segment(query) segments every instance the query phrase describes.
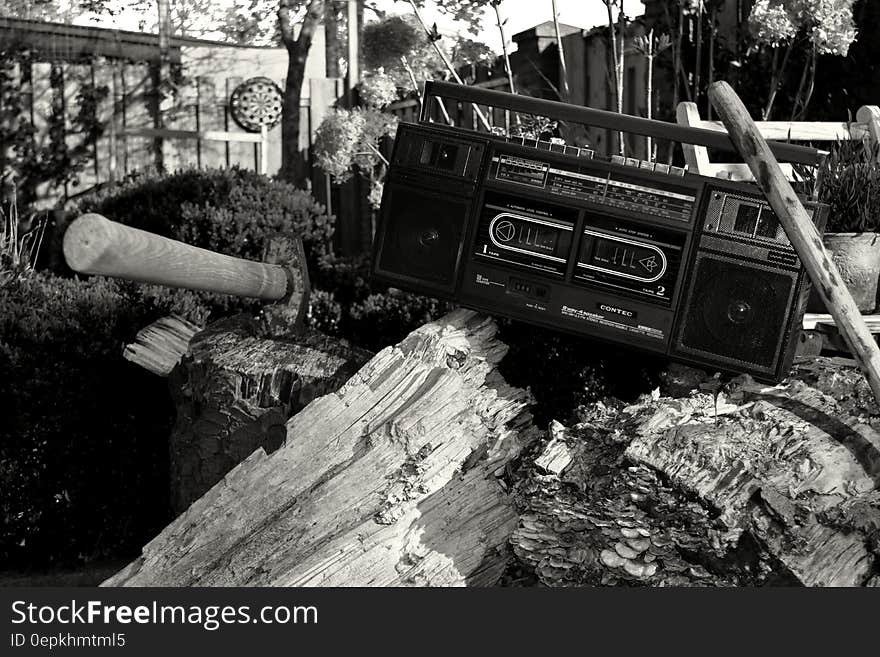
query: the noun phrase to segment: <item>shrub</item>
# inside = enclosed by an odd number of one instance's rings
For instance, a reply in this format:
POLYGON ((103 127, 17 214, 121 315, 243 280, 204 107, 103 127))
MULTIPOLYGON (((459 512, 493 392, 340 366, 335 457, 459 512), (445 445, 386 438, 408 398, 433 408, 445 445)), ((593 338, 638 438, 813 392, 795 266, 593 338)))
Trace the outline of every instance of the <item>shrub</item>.
POLYGON ((132 284, 97 278, 83 282, 49 275, 30 274, 0 289, 0 391, 4 409, 0 432, 0 514, 4 520, 0 541, 0 560, 9 567, 42 567, 54 564, 71 564, 109 555, 133 554, 169 520, 166 438, 172 425, 173 412, 166 381, 122 359, 122 350, 140 328, 171 310, 162 300, 144 293, 132 284))
POLYGON ((230 169, 184 170, 168 175, 150 174, 134 175, 119 185, 80 199, 75 210, 79 212, 97 212, 112 220, 163 235, 203 248, 240 257, 260 260, 268 237, 278 233, 299 235, 302 239, 311 266, 330 251, 330 242, 334 229, 334 219, 308 192, 248 170, 234 167, 230 169))
POLYGON ((854 141, 843 141, 834 145, 823 167, 820 199, 830 205, 829 217, 826 232, 870 232, 877 231, 880 224, 880 165, 877 158, 880 153, 880 145, 876 144, 871 145, 854 141))

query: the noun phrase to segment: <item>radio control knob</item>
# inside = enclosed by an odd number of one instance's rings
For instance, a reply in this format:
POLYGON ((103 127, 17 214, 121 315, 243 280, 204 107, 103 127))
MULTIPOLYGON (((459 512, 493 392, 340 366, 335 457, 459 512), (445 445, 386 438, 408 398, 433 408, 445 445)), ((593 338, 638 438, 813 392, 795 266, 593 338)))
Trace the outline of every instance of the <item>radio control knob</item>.
POLYGON ((625 160, 627 159, 622 156, 618 155, 612 155, 611 158, 611 162, 614 164, 625 165, 625 160))

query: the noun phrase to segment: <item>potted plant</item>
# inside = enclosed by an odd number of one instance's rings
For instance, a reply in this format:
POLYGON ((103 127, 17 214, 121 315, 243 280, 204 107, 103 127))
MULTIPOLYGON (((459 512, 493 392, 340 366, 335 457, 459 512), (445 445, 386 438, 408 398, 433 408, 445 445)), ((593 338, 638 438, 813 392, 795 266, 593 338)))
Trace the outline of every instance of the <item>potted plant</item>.
MULTIPOLYGON (((830 210, 823 241, 861 312, 872 312, 877 305, 878 276, 880 276, 880 235, 877 231, 880 221, 880 145, 851 141, 835 143, 821 171, 820 200, 830 205, 830 210)), ((824 306, 814 290, 808 309, 815 312, 825 312, 824 306)))

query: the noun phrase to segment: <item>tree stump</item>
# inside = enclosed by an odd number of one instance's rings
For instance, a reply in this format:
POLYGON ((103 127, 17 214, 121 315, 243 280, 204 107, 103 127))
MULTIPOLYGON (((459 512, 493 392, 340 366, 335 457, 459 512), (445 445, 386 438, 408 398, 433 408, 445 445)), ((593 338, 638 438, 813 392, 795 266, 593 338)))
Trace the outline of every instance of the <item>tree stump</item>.
MULTIPOLYGON (((493 321, 469 311, 457 311, 420 328, 400 343, 379 352, 337 391, 317 398, 286 422, 280 446, 270 454, 260 448, 235 468, 144 548, 142 556, 109 580, 104 585, 208 586, 213 585, 487 585, 497 581, 508 561, 507 541, 519 518, 501 478, 506 466, 535 435, 528 409, 532 399, 527 392, 507 385, 496 369, 508 348, 497 340, 493 321)), ((286 386, 284 379, 268 379, 248 398, 279 397, 286 386)), ((288 362, 290 353, 281 348, 270 353, 275 366, 288 362)), ((238 363, 250 362, 249 351, 236 336, 238 363)), ((229 339, 219 333, 212 344, 229 339)))
POLYGON ((570 429, 557 425, 553 435, 524 467, 516 492, 522 519, 511 541, 518 558, 547 585, 620 584, 659 585, 751 585, 788 583, 812 586, 880 585, 880 433, 880 416, 870 390, 858 370, 827 358, 799 367, 796 378, 771 389, 742 376, 722 386, 718 380, 701 377, 693 370, 679 369, 670 378, 670 397, 655 395, 630 406, 600 404, 586 410, 582 422, 570 429))
POLYGON ((315 398, 339 389, 371 356, 368 352, 314 331, 304 330, 284 340, 262 337, 259 323, 246 315, 215 323, 190 338, 186 353, 169 375, 169 384, 178 415, 170 439, 170 475, 172 507, 177 514, 183 512, 234 467, 260 447, 270 454, 284 442, 286 421, 315 398))

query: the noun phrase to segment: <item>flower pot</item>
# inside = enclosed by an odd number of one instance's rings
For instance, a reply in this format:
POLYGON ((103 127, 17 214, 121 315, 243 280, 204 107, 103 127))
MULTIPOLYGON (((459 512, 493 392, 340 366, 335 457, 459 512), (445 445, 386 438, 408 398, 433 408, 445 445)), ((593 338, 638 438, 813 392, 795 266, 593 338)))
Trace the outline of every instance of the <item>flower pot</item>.
MULTIPOLYGON (((878 275, 880 277, 880 234, 872 232, 865 233, 826 233, 822 239, 825 246, 861 312, 873 312, 877 302, 878 275)), ((808 312, 828 312, 814 287, 811 293, 807 307, 808 312)))

